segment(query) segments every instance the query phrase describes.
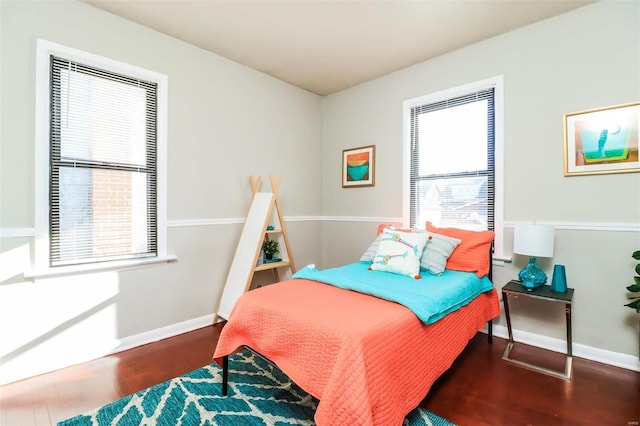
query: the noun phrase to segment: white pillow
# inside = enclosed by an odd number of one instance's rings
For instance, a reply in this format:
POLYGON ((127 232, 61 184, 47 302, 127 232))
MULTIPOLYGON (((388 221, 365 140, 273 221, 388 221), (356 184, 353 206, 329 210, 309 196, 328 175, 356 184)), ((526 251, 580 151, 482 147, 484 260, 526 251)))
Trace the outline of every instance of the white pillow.
MULTIPOLYGON (((363 254, 360 259, 360 262, 372 262, 377 252, 382 232, 380 231, 380 233, 363 254)), ((380 225, 379 228, 386 229, 395 230, 396 228, 392 225, 380 225)), ((410 232, 425 232, 427 231, 414 229, 410 232)), ((401 232, 407 232, 407 229, 402 229, 401 232)))
POLYGON ((378 249, 371 265, 370 269, 389 272, 408 276, 419 279, 420 265, 420 260, 429 235, 425 232, 413 233, 409 233, 385 229, 380 235, 380 239, 378 249))

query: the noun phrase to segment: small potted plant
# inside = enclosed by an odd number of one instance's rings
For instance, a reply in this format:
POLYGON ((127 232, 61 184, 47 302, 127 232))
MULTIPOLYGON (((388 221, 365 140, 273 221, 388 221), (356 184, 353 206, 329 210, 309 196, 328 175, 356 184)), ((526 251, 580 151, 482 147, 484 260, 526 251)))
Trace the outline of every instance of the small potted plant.
POLYGON ((271 260, 275 255, 279 254, 279 245, 278 241, 274 240, 266 240, 263 242, 262 249, 263 251, 266 259, 271 260))
MULTIPOLYGON (((638 313, 640 313, 640 262, 635 267, 636 276, 634 276, 634 283, 626 288, 629 293, 627 295, 627 299, 631 300, 630 303, 623 305, 635 310, 638 313)), ((637 260, 640 260, 640 250, 633 252, 632 257, 637 260)), ((639 357, 640 355, 640 328, 639 330, 639 357)))
MULTIPOLYGON (((640 263, 638 263, 635 268, 636 276, 634 276, 634 283, 626 288, 629 293, 626 297, 631 300, 631 302, 624 305, 636 310, 636 312, 640 313, 640 263)), ((640 250, 633 252, 632 257, 637 260, 640 260, 640 250)))

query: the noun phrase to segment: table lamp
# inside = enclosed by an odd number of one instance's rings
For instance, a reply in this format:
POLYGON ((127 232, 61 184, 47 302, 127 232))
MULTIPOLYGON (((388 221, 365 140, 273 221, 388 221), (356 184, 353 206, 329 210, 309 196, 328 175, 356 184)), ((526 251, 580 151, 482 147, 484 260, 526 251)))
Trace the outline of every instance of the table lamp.
POLYGON ((514 235, 514 245, 513 250, 514 254, 518 254, 530 256, 529 264, 519 272, 518 276, 522 286, 529 290, 536 288, 543 285, 547 282, 547 276, 538 266, 536 262, 536 257, 553 257, 554 247, 554 227, 550 225, 526 224, 520 224, 515 226, 514 235))

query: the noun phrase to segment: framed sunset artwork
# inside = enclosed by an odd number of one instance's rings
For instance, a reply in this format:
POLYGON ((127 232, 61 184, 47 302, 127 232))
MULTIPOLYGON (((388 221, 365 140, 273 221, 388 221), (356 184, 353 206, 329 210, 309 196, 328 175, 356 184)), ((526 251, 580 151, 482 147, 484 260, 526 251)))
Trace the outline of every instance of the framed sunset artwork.
POLYGON ((375 186, 375 145, 361 147, 348 149, 343 150, 342 161, 342 187, 345 188, 371 186, 375 186))

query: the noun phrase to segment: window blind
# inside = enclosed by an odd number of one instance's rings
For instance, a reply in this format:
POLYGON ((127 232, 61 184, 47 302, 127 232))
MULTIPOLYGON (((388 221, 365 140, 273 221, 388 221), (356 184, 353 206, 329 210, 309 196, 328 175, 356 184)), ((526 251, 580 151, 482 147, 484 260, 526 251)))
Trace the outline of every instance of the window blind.
POLYGON ((495 129, 494 89, 490 88, 428 104, 412 107, 410 113, 410 225, 423 227, 427 220, 440 227, 455 227, 474 230, 494 229, 495 168, 494 155, 495 129))
POLYGON ((50 56, 50 222, 50 265, 55 266, 152 256, 157 255, 157 173, 156 162, 157 110, 157 84, 81 64, 67 59, 50 56))

